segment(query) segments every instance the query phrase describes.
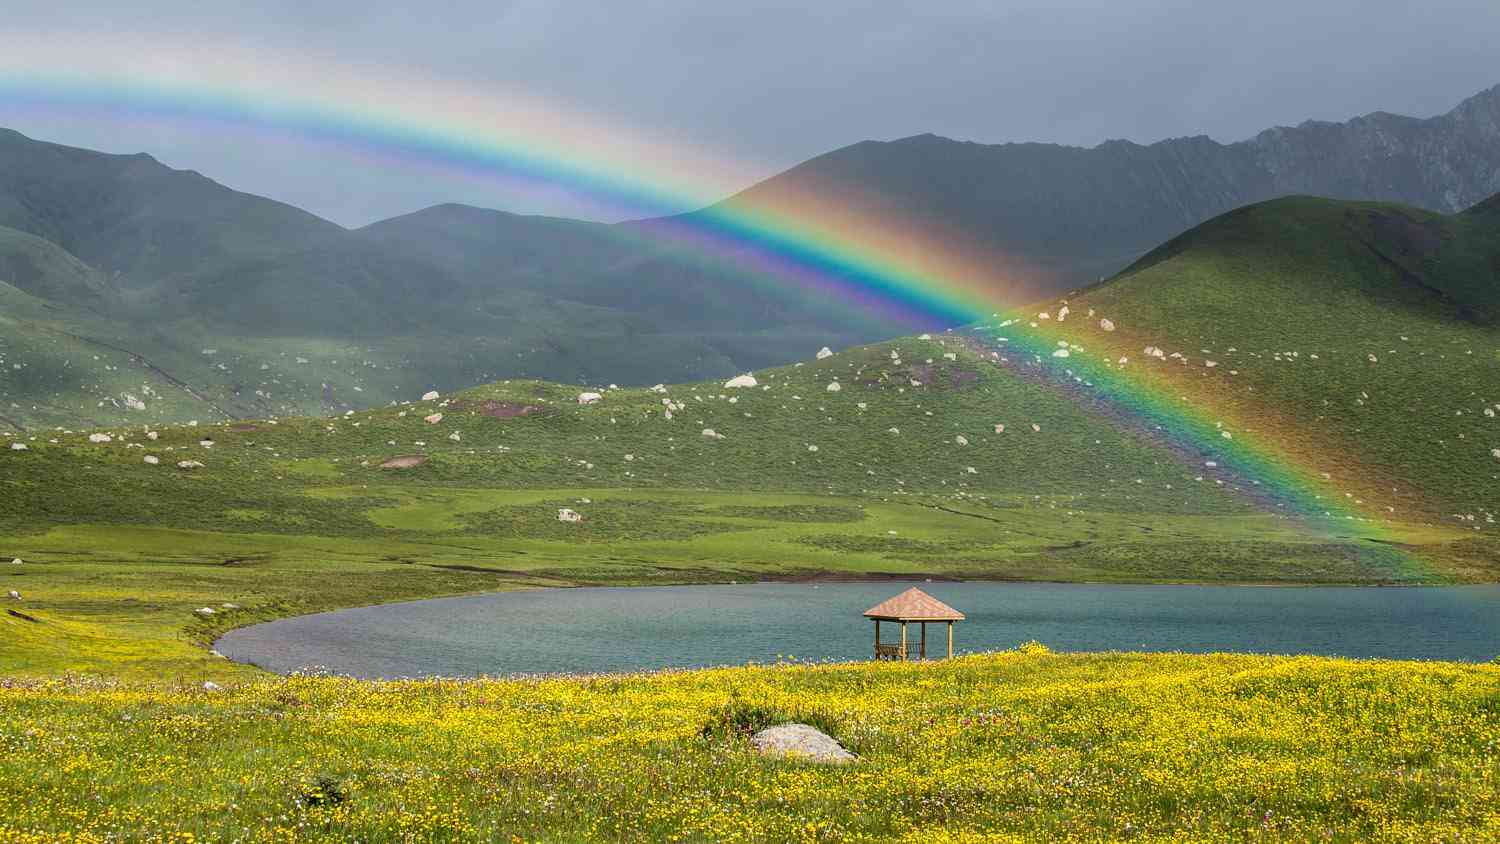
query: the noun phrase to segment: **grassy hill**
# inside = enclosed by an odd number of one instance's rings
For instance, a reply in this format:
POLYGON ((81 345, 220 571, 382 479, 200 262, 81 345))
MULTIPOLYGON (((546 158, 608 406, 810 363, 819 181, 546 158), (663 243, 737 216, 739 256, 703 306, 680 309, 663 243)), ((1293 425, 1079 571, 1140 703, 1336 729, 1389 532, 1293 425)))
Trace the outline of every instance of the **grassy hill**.
MULTIPOLYGON (((1500 505, 1500 398, 1500 227, 1489 204, 1462 215, 1444 216, 1386 204, 1291 198, 1248 207, 1208 222, 1155 250, 1120 276, 1067 299, 1072 318, 1048 330, 1082 344, 1104 361, 1129 360, 1118 369, 1159 392, 1184 397, 1184 406, 1208 408, 1243 437, 1285 453, 1289 460, 1316 470, 1329 497, 1358 498, 1374 509, 1492 530, 1500 505), (1110 318, 1117 330, 1101 331, 1097 318, 1110 318), (1145 354, 1147 347, 1163 350, 1161 358, 1145 354)), ((1055 316, 1062 302, 1046 305, 1055 316)))
POLYGON ((895 340, 757 374, 755 388, 704 382, 651 389, 602 389, 600 401, 580 405, 579 388, 537 381, 501 382, 433 400, 327 418, 293 418, 192 426, 132 426, 107 429, 108 443, 60 430, 8 438, 27 449, 0 448, 0 558, 20 557, 22 566, 0 566, 0 581, 24 595, 19 607, 43 622, 8 626, 34 642, 0 656, 0 670, 33 674, 72 669, 217 676, 238 671, 200 649, 217 631, 251 621, 333 607, 527 585, 673 583, 835 575, 1162 582, 1413 583, 1495 579, 1493 541, 1466 528, 1396 520, 1376 543, 1352 523, 1296 520, 1261 505, 1253 477, 1214 469, 1104 408, 1080 401, 1033 373, 997 360, 971 336, 895 340), (584 514, 581 525, 558 521, 562 506, 584 514), (205 621, 194 608, 237 605, 205 621))

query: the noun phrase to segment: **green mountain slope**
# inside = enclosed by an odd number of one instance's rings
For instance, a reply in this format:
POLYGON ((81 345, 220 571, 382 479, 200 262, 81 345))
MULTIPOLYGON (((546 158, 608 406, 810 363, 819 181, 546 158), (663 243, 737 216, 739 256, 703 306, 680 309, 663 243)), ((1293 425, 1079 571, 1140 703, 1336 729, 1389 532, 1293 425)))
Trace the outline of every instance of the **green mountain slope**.
MULTIPOLYGON (((1250 439, 1310 469, 1327 496, 1362 501, 1371 511, 1442 520, 1490 531, 1500 510, 1500 279, 1500 224, 1493 200, 1464 214, 1448 216, 1387 204, 1291 198, 1248 207, 1217 218, 1156 249, 1120 276, 1067 299, 1072 318, 1049 329, 1108 361, 1129 360, 1119 367, 1139 383, 1210 413, 1250 439), (1101 331, 1097 318, 1109 318, 1117 330, 1101 331)), ((1055 315, 1062 302, 1045 305, 1055 315)))
POLYGON ((127 288, 154 287, 222 263, 277 254, 302 247, 342 231, 339 226, 285 204, 228 189, 197 173, 170 169, 147 155, 113 155, 36 141, 10 130, 0 130, 0 225, 48 239, 127 288))

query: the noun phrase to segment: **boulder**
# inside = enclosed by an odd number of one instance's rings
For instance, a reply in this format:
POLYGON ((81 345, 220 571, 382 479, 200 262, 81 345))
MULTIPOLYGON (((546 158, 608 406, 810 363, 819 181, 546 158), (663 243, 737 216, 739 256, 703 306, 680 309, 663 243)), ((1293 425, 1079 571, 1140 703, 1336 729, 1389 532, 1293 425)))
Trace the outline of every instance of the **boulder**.
POLYGON ((1100 319, 1099 325, 1101 329, 1107 332, 1111 332, 1115 330, 1115 324, 1110 320, 1106 318, 1100 319))
POLYGON ((421 397, 421 401, 430 401, 437 400, 440 396, 439 392, 435 391, 429 391, 421 397))
POLYGON ((184 460, 177 463, 177 468, 184 470, 190 470, 204 468, 205 464, 195 460, 184 460))
POLYGON ((598 392, 580 392, 577 397, 577 403, 581 405, 588 405, 596 403, 602 400, 602 394, 598 392))
POLYGON ((145 464, 154 466, 159 464, 160 462, 158 457, 151 455, 147 455, 142 459, 145 464))
POLYGON ((17 600, 22 600, 21 594, 15 590, 10 590, 8 593, 8 597, 17 600))
POLYGON ((816 359, 821 360, 832 356, 833 354, 832 350, 828 347, 824 345, 816 354, 816 359))
POLYGON ((18 442, 14 442, 10 444, 10 449, 14 451, 26 451, 30 449, 26 444, 18 442))
POLYGON ((110 435, 101 433, 93 433, 88 436, 88 441, 92 443, 103 444, 112 442, 112 438, 110 435))
POLYGON ((824 763, 843 764, 857 761, 857 757, 845 749, 831 737, 808 724, 790 723, 764 729, 754 734, 751 739, 752 746, 763 755, 776 756, 824 763))
POLYGON ((826 391, 831 392, 840 392, 842 388, 840 383, 836 381, 829 383, 826 388, 826 391))
POLYGON ((566 523, 579 523, 583 521, 582 515, 574 510, 566 508, 560 508, 558 511, 558 521, 566 523))
POLYGON ((758 386, 758 381, 753 375, 745 374, 732 378, 724 383, 724 388, 752 388, 758 386))
POLYGON ((424 417, 424 422, 431 424, 440 424, 445 416, 441 413, 435 413, 424 417))

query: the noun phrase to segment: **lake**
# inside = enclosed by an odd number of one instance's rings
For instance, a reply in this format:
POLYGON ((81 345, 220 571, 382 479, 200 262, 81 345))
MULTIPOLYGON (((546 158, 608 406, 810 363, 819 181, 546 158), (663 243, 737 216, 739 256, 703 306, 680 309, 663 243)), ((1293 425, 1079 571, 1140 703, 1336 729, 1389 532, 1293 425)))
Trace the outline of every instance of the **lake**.
MULTIPOLYGON (((783 658, 841 660, 870 658, 873 626, 860 613, 909 587, 905 583, 765 584, 710 586, 548 589, 429 600, 344 610, 277 621, 228 632, 215 646, 228 657, 279 672, 316 668, 363 678, 500 675, 513 673, 602 672, 768 662, 783 658)), ((1034 638, 1055 650, 1214 651, 1485 661, 1500 655, 1500 586, 1387 588, 1106 585, 986 583, 922 583, 920 589, 968 614, 956 627, 956 652, 1005 649, 1034 638)), ((929 628, 929 653, 942 654, 946 630, 937 624, 929 628)), ((899 635, 896 625, 882 624, 886 642, 899 635)))

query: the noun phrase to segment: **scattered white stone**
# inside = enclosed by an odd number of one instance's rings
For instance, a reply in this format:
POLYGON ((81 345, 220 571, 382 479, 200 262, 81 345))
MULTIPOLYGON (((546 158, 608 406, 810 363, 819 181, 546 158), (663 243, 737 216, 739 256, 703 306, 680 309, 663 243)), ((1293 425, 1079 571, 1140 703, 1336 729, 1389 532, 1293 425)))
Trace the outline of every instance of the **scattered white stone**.
POLYGON ((582 515, 572 509, 566 508, 560 508, 558 511, 558 521, 566 523, 578 523, 583 521, 582 515))
POLYGON ((715 440, 720 440, 724 439, 724 435, 720 434, 713 428, 704 428, 701 433, 701 435, 704 439, 715 440))
POLYGON ((968 439, 962 435, 957 435, 953 441, 958 445, 963 446, 967 446, 969 443, 968 439))
POLYGON ((751 744, 760 754, 834 764, 845 764, 857 761, 857 757, 846 750, 831 737, 806 724, 790 723, 764 729, 752 735, 751 744))
POLYGON ((815 453, 819 451, 819 447, 817 445, 809 444, 807 447, 807 451, 815 453))
POLYGON ((1056 358, 1066 358, 1070 357, 1070 351, 1065 348, 1058 348, 1051 355, 1056 358))
POLYGON ((455 442, 461 442, 461 434, 457 431, 450 433, 448 439, 455 442))
POLYGON ((203 439, 205 440, 200 440, 199 445, 204 448, 212 448, 215 444, 213 440, 207 439, 203 439))
POLYGON ((1041 428, 1039 424, 1033 423, 1030 428, 1035 432, 1040 432, 1041 428))
POLYGON ((577 397, 577 403, 581 405, 588 405, 596 403, 602 400, 602 395, 597 392, 580 392, 577 397))
POLYGON ((832 356, 833 354, 832 350, 828 347, 824 345, 816 354, 816 359, 821 360, 832 356))
POLYGON ((943 354, 943 359, 950 361, 956 361, 956 353, 949 352, 943 354))
POLYGON ((1106 318, 1103 318, 1098 322, 1101 329, 1107 332, 1111 332, 1115 330, 1115 324, 1110 320, 1106 318))
POLYGON ((14 558, 11 562, 12 565, 23 565, 24 561, 19 558, 14 558))
POLYGON ((212 681, 205 681, 203 685, 203 689, 208 692, 217 692, 222 690, 222 687, 212 681))
POLYGON ((757 380, 752 374, 743 374, 730 379, 723 384, 724 388, 752 388, 759 385, 757 380))
POLYGON ((147 438, 152 441, 155 441, 159 439, 159 433, 155 431, 148 431, 146 435, 147 438))
POLYGON ((200 468, 204 468, 205 464, 195 460, 183 460, 176 464, 177 468, 184 470, 191 470, 200 468))
POLYGON ((1061 322, 1065 321, 1070 312, 1070 308, 1065 305, 1057 313, 1056 321, 1061 322))
POLYGON ((26 444, 18 442, 12 442, 10 445, 10 449, 14 451, 26 451, 30 449, 26 444))
POLYGON ((159 464, 160 462, 159 458, 153 455, 147 455, 142 459, 145 464, 154 466, 159 464))
POLYGON ((208 607, 202 607, 194 610, 195 613, 205 617, 215 615, 215 610, 208 607))
POLYGON ((829 383, 826 388, 826 391, 831 392, 839 392, 843 389, 840 383, 836 381, 829 383))
POLYGON ((628 462, 632 462, 636 459, 634 454, 624 454, 624 460, 628 462))
POLYGON ((14 590, 10 590, 8 593, 8 597, 15 600, 22 600, 22 596, 18 591, 14 590))
POLYGON ((439 399, 441 394, 437 391, 430 391, 423 394, 421 398, 422 401, 431 401, 439 399))
POLYGON ((900 434, 898 427, 891 427, 888 429, 888 433, 895 434, 900 434))
POLYGON ((92 443, 100 444, 112 442, 112 438, 110 435, 101 433, 93 433, 88 436, 88 441, 92 443))
POLYGON ((429 424, 436 424, 441 423, 445 415, 441 413, 435 413, 424 417, 424 421, 429 424))
POLYGON ((965 471, 969 474, 977 474, 977 468, 972 466, 967 466, 965 471))
POLYGON ((1005 432, 1005 424, 994 424, 994 431, 997 435, 1005 432))

